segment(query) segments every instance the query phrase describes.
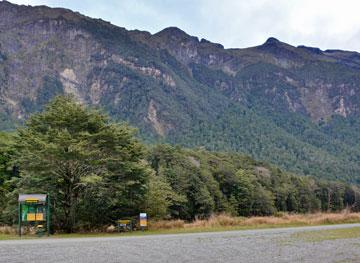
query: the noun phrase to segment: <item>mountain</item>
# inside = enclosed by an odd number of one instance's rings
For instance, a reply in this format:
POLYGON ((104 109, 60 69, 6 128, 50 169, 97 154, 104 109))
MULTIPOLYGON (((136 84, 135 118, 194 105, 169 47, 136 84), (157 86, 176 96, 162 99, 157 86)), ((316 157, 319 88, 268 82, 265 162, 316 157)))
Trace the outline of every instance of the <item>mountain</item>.
POLYGON ((360 120, 360 53, 338 50, 322 50, 313 47, 289 45, 271 37, 263 44, 255 47, 236 49, 225 49, 222 45, 192 36, 176 27, 169 27, 155 34, 143 31, 120 28, 100 19, 93 19, 66 9, 58 8, 21 6, 2 1, 0 7, 0 126, 2 130, 10 130, 23 123, 30 114, 40 110, 54 96, 60 94, 73 94, 79 101, 106 110, 114 120, 123 120, 139 128, 140 136, 149 142, 166 142, 192 147, 204 147, 211 150, 238 151, 248 154, 257 159, 271 162, 289 171, 321 178, 337 179, 360 184, 360 120))

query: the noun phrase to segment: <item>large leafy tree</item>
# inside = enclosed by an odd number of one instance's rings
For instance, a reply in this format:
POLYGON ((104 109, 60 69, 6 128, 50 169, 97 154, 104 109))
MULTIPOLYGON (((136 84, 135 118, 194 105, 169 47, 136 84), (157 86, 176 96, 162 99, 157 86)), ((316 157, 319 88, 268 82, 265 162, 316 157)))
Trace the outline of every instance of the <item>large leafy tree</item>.
POLYGON ((2 132, 0 132, 0 186, 3 186, 3 183, 8 179, 15 174, 16 174, 16 167, 13 167, 13 165, 11 161, 14 154, 14 134, 10 133, 2 132))
POLYGON ((68 232, 73 231, 75 226, 82 224, 92 224, 108 222, 122 216, 129 216, 137 213, 141 206, 145 191, 148 172, 148 167, 143 160, 144 154, 144 148, 134 136, 135 130, 124 124, 111 123, 108 117, 98 111, 90 109, 74 101, 72 97, 59 96, 50 102, 43 112, 31 116, 24 128, 18 130, 18 141, 17 145, 18 155, 17 161, 20 167, 21 175, 18 184, 18 190, 22 192, 49 192, 52 198, 57 225, 68 232))
POLYGON ((181 205, 187 201, 185 196, 178 194, 172 189, 170 185, 167 181, 166 178, 160 175, 151 175, 149 178, 148 189, 145 200, 145 207, 146 211, 150 217, 150 218, 155 219, 159 219, 170 218, 171 214, 171 207, 181 205))
POLYGON ((2 212, 6 204, 7 200, 7 193, 12 190, 12 185, 6 183, 12 177, 17 175, 17 167, 13 165, 12 160, 13 155, 14 157, 14 136, 10 133, 0 132, 0 221, 3 221, 2 218, 3 217, 2 212))
POLYGON ((236 174, 236 177, 237 181, 234 188, 234 194, 238 204, 237 209, 239 215, 248 216, 251 214, 251 210, 253 203, 254 198, 253 198, 255 186, 254 188, 254 179, 251 173, 243 169, 239 169, 236 174))

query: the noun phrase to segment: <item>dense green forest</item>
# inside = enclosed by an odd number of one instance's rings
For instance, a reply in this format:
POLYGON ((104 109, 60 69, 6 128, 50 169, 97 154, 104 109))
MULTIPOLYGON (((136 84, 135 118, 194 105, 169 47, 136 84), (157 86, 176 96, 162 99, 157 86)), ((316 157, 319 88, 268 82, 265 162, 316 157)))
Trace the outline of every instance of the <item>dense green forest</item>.
POLYGON ((244 153, 257 160, 263 160, 296 174, 360 184, 360 118, 360 58, 359 53, 339 50, 323 50, 301 46, 296 47, 272 38, 257 47, 226 49, 221 45, 188 34, 179 28, 169 27, 154 34, 137 30, 127 30, 98 19, 93 19, 67 9, 58 8, 21 6, 0 0, 0 27, 0 131, 14 130, 25 122, 31 114, 41 111, 54 96, 73 93, 79 102, 101 108, 115 121, 125 121, 139 129, 138 137, 149 144, 162 142, 189 148, 202 147, 210 151, 231 151, 244 153), (68 36, 76 32, 80 41, 75 41, 68 36), (57 24, 57 30, 53 31, 53 24, 57 24))
POLYGON ((90 229, 110 224, 122 217, 136 216, 140 211, 146 211, 152 219, 165 219, 178 218, 189 220, 208 217, 213 214, 223 212, 238 216, 265 215, 272 215, 282 211, 300 213, 320 211, 338 211, 346 208, 356 211, 360 208, 360 190, 357 186, 341 182, 320 180, 307 176, 299 176, 289 173, 269 164, 257 161, 247 156, 237 153, 208 151, 203 148, 190 149, 163 144, 151 145, 142 143, 136 136, 136 130, 123 123, 114 123, 103 113, 76 103, 71 97, 56 97, 42 112, 32 115, 24 126, 13 133, 0 133, 0 222, 4 224, 15 224, 17 217, 17 194, 22 193, 50 193, 55 229, 70 232, 82 229, 90 229))

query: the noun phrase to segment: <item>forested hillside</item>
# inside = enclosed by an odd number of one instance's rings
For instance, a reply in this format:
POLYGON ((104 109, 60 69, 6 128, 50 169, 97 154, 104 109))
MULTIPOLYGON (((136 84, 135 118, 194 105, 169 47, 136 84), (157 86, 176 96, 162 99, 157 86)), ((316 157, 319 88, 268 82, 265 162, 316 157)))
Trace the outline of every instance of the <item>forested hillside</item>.
POLYGON ((116 121, 126 121, 139 129, 140 137, 148 143, 162 143, 178 144, 185 147, 203 147, 208 150, 241 152, 259 160, 263 160, 300 175, 310 175, 315 178, 332 179, 355 183, 360 183, 359 111, 360 107, 360 53, 337 50, 324 50, 303 46, 294 47, 271 37, 263 44, 255 47, 234 49, 225 49, 222 45, 192 36, 175 27, 167 28, 155 34, 136 30, 130 31, 99 19, 93 19, 67 9, 57 8, 21 6, 2 1, 0 7, 0 126, 2 130, 13 130, 24 123, 31 113, 40 111, 50 99, 59 94, 72 94, 79 102, 105 110, 116 121))
POLYGON ((49 193, 51 197, 52 221, 55 229, 69 232, 92 229, 113 223, 119 218, 136 216, 140 211, 146 211, 152 219, 165 219, 178 218, 186 220, 205 218, 218 213, 226 213, 236 216, 273 215, 279 212, 291 212, 302 213, 322 211, 340 211, 345 208, 354 211, 360 211, 360 189, 355 185, 332 181, 328 181, 287 173, 276 167, 263 162, 256 161, 250 157, 236 153, 211 152, 202 148, 189 149, 162 144, 156 145, 145 145, 136 138, 134 129, 124 124, 113 123, 106 115, 76 103, 71 97, 58 97, 46 107, 45 111, 31 116, 25 126, 14 133, 0 133, 0 224, 15 224, 17 219, 17 194, 22 193, 49 193))

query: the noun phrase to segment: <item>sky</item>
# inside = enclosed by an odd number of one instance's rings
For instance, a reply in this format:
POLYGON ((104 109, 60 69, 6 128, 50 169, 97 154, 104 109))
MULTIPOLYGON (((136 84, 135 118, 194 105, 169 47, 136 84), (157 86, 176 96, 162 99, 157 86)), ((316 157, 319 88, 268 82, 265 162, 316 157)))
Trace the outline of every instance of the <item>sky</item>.
POLYGON ((241 48, 259 45, 265 42, 267 38, 273 37, 295 46, 302 45, 317 47, 323 49, 337 49, 352 50, 360 52, 360 0, 354 0, 79 0, 9 0, 13 3, 28 5, 47 5, 53 7, 61 7, 68 8, 94 18, 100 18, 116 25, 130 29, 144 30, 155 33, 169 26, 177 26, 189 34, 214 42, 223 44, 227 48, 241 48))

